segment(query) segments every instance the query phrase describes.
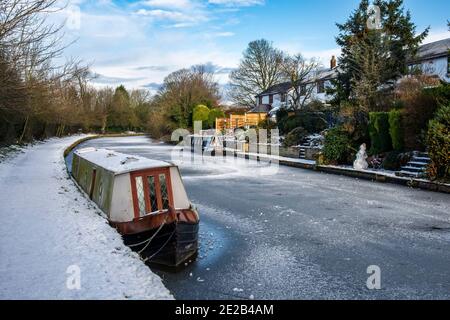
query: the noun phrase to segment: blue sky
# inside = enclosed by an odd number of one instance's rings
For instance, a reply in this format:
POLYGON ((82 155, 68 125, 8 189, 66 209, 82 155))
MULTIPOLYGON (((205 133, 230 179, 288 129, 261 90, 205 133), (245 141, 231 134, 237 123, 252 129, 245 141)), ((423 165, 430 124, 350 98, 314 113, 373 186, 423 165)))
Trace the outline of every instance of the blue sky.
MULTIPOLYGON (((334 38, 337 33, 336 22, 343 22, 358 5, 359 0, 147 0, 140 1, 111 0, 70 0, 70 6, 60 14, 64 18, 68 18, 69 24, 66 30, 67 39, 78 39, 66 52, 66 56, 78 57, 91 64, 92 70, 100 76, 95 81, 97 86, 114 86, 122 84, 129 88, 157 88, 167 74, 178 69, 196 64, 210 63, 218 70, 217 80, 223 84, 227 82, 229 70, 237 66, 242 52, 250 41, 261 38, 273 41, 274 45, 290 53, 301 53, 308 57, 319 57, 326 65, 333 54, 340 54, 334 38), (81 14, 78 21, 78 9, 81 14)), ((405 7, 411 10, 412 16, 420 31, 431 25, 431 33, 426 42, 450 37, 445 21, 450 18, 450 0, 405 0, 405 7)))

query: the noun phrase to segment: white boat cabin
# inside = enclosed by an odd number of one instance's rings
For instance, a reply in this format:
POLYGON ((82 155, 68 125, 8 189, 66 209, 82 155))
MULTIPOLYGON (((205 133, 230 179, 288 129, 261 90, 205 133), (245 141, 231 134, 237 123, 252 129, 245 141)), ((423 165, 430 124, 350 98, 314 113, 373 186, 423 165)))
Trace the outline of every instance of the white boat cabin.
POLYGON ((177 211, 189 210, 191 205, 184 187, 178 167, 169 163, 136 156, 132 156, 104 149, 87 148, 74 151, 72 167, 72 174, 79 185, 104 212, 111 223, 125 223, 135 221, 149 216, 163 213, 173 209, 177 211))

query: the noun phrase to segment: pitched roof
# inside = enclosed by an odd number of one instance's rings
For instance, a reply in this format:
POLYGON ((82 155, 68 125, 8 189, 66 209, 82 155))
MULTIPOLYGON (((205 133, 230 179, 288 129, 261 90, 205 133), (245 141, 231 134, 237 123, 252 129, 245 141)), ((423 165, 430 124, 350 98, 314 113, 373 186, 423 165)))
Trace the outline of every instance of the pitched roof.
POLYGON ((247 113, 268 113, 272 110, 272 106, 267 104, 262 104, 257 106, 247 113))
MULTIPOLYGON (((321 80, 329 80, 337 77, 337 67, 332 69, 326 68, 328 69, 320 69, 315 73, 310 75, 302 84, 306 84, 315 82, 321 80)), ((292 87, 292 82, 284 82, 270 87, 266 90, 256 96, 258 97, 273 94, 287 93, 292 87)))
POLYGON ((447 38, 442 40, 423 45, 419 48, 417 53, 416 56, 411 58, 411 62, 415 62, 423 60, 431 59, 440 57, 445 56, 447 56, 450 49, 450 38, 447 38))
POLYGON ((268 95, 270 94, 287 93, 292 87, 291 82, 282 82, 284 83, 277 84, 270 87, 266 90, 259 94, 258 96, 268 95))

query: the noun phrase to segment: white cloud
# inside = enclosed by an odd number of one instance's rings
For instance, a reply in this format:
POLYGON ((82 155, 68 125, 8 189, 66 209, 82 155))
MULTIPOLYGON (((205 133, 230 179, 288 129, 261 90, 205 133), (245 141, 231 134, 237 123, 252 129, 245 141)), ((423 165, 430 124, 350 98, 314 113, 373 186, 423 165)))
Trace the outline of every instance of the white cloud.
POLYGON ((327 49, 319 50, 310 50, 310 48, 305 45, 299 40, 292 40, 285 43, 274 43, 275 46, 289 54, 302 54, 305 58, 310 59, 314 58, 319 60, 324 67, 329 67, 331 58, 334 55, 337 59, 341 54, 341 50, 339 47, 327 49))
POLYGON ((204 36, 206 38, 217 38, 232 37, 236 34, 232 32, 223 31, 225 32, 223 32, 205 33, 204 36))
MULTIPOLYGON (((92 82, 97 87, 124 85, 128 88, 150 88, 153 92, 169 73, 182 68, 187 68, 193 65, 211 63, 219 71, 216 78, 222 86, 228 82, 228 71, 237 66, 242 51, 231 51, 226 49, 218 39, 235 36, 234 32, 225 29, 230 26, 221 14, 217 12, 219 6, 226 8, 230 5, 238 5, 242 7, 246 1, 218 1, 213 5, 208 5, 208 0, 152 0, 136 2, 126 6, 119 6, 110 0, 94 1, 75 0, 72 4, 84 2, 88 5, 81 5, 81 24, 78 30, 66 30, 66 40, 78 40, 65 51, 65 58, 77 57, 90 64, 93 72, 100 76, 92 82), (187 27, 194 27, 194 29, 184 29, 187 27)), ((62 12, 59 21, 67 18, 62 12)))
POLYGON ((208 0, 208 3, 213 4, 219 5, 223 5, 229 7, 245 7, 258 5, 262 5, 266 2, 263 0, 208 0))
POLYGON ((440 29, 442 30, 438 30, 430 32, 426 39, 423 42, 423 44, 425 44, 441 40, 445 39, 450 38, 450 32, 446 29, 440 29))
POLYGON ((152 17, 158 19, 164 20, 181 21, 191 21, 195 20, 195 17, 176 11, 171 11, 158 9, 152 10, 141 9, 137 11, 137 14, 140 15, 152 17))
POLYGON ((187 9, 192 7, 193 3, 189 0, 149 0, 145 1, 141 1, 140 4, 151 7, 167 8, 178 9, 187 9))

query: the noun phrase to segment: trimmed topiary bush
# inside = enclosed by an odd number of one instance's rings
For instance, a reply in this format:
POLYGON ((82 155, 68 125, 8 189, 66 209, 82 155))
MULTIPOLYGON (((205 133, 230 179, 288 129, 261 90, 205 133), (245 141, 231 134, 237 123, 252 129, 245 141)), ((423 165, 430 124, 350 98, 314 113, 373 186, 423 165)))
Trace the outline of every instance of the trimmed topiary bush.
POLYGON ((369 133, 371 140, 371 145, 370 154, 373 155, 392 150, 392 142, 389 130, 389 116, 387 112, 370 112, 369 115, 369 133))
POLYGON ((202 124, 203 128, 207 127, 208 125, 209 116, 210 110, 207 106, 203 105, 199 105, 195 107, 193 111, 193 120, 194 124, 196 121, 202 121, 202 124))
POLYGON ((323 154, 324 162, 328 164, 332 164, 347 163, 351 154, 352 150, 351 146, 351 142, 345 131, 338 127, 336 127, 328 131, 325 136, 324 146, 323 150, 323 154))
POLYGON ((450 103, 449 105, 443 106, 439 108, 434 119, 429 122, 429 127, 427 137, 428 150, 431 161, 428 172, 431 178, 437 180, 450 181, 450 103))
POLYGON ((389 113, 389 131, 392 142, 392 146, 395 151, 402 151, 404 148, 404 131, 402 125, 402 115, 401 111, 397 110, 391 110, 389 113))

